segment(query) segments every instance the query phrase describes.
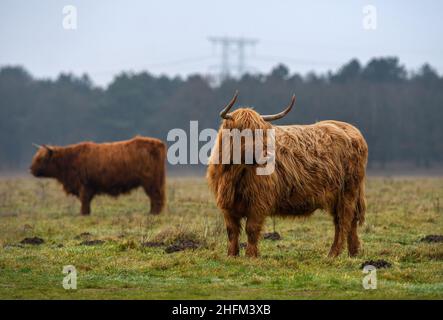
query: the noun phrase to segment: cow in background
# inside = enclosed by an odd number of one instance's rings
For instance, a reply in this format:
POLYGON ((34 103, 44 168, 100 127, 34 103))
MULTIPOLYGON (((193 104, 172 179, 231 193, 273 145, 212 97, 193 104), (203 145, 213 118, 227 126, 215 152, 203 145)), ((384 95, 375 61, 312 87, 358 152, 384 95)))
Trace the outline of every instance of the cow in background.
POLYGON ((166 146, 161 140, 138 136, 130 140, 107 143, 84 142, 63 147, 62 146, 34 145, 39 148, 33 159, 30 169, 32 174, 36 177, 54 178, 63 185, 65 192, 78 197, 81 202, 81 215, 89 215, 91 211, 90 206, 92 200, 95 195, 105 194, 116 196, 126 193, 141 185, 151 200, 151 214, 159 214, 165 205, 165 172, 166 146))

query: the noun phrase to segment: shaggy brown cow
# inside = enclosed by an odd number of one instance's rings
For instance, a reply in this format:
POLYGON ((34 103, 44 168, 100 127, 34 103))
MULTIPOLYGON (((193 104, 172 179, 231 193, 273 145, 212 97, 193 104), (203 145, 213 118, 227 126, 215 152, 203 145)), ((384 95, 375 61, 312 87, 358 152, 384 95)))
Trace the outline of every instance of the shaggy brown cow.
MULTIPOLYGON (((294 95, 291 103, 284 111, 276 115, 262 116, 250 108, 241 108, 228 114, 237 97, 237 93, 220 114, 223 119, 217 138, 216 146, 210 160, 207 175, 209 185, 215 194, 217 206, 223 211, 228 237, 228 255, 235 256, 239 254, 239 236, 242 218, 246 218, 246 231, 248 239, 246 256, 258 257, 257 245, 265 218, 270 215, 293 216, 309 216, 317 209, 325 209, 332 215, 335 227, 335 237, 328 256, 335 257, 341 253, 347 240, 349 255, 354 256, 359 252, 360 244, 357 232, 357 224, 363 225, 366 207, 365 200, 365 172, 368 150, 365 140, 358 129, 347 123, 336 121, 323 121, 309 125, 274 126, 267 122, 281 118, 290 111, 295 101, 294 95), (216 164, 213 157, 221 158, 222 129, 264 129, 275 129, 275 170, 270 175, 256 175, 256 167, 261 166, 255 162, 251 164, 216 164)), ((242 153, 245 147, 242 139, 242 153)))
POLYGON ((81 202, 81 215, 90 215, 90 202, 96 194, 107 194, 115 196, 128 192, 137 187, 142 186, 151 201, 151 214, 159 214, 164 206, 165 198, 165 166, 166 148, 164 143, 157 139, 137 136, 130 140, 110 143, 101 143, 85 142, 64 147, 54 146, 42 146, 34 145, 39 148, 33 159, 30 170, 35 177, 48 177, 57 179, 63 186, 66 193, 77 196, 81 202))

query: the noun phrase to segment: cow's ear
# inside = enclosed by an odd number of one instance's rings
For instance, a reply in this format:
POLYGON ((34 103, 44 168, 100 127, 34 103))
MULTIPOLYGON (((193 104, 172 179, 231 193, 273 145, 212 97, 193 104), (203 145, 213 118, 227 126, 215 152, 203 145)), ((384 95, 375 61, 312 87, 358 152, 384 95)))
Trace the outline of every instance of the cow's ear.
POLYGON ((53 155, 54 151, 55 150, 51 147, 44 144, 44 145, 41 146, 44 147, 48 152, 49 157, 51 157, 53 155))

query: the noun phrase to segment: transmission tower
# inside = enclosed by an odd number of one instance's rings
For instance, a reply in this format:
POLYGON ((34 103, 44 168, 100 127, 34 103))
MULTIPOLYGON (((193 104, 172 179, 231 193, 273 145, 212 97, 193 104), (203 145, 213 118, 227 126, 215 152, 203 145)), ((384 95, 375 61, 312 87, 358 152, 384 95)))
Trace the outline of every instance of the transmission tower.
POLYGON ((232 71, 234 69, 237 69, 236 76, 241 77, 247 69, 246 60, 246 47, 248 46, 253 47, 257 44, 258 40, 249 38, 216 37, 210 37, 209 40, 216 49, 219 45, 221 49, 221 61, 219 67, 219 80, 220 82, 234 75, 232 71), (237 64, 231 64, 230 56, 232 53, 237 54, 237 64))

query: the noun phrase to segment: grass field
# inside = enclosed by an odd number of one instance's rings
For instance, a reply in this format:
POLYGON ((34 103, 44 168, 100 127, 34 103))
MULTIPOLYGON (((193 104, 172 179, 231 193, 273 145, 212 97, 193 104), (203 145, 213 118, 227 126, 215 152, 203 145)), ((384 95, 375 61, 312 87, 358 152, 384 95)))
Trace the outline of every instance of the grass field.
POLYGON ((203 178, 172 178, 168 180, 168 208, 159 216, 148 215, 149 201, 141 189, 120 198, 99 197, 94 200, 90 217, 79 216, 79 203, 75 198, 65 196, 59 185, 52 181, 27 178, 2 178, 0 182, 0 298, 87 299, 269 299, 404 299, 443 299, 443 243, 428 243, 420 241, 426 235, 443 234, 443 178, 371 178, 367 183, 368 211, 366 225, 359 230, 363 243, 363 251, 357 258, 350 258, 345 254, 335 260, 326 257, 333 238, 333 225, 330 217, 325 212, 317 212, 309 219, 268 219, 264 232, 277 231, 283 238, 275 241, 263 239, 260 243, 261 255, 259 259, 247 259, 242 248, 241 257, 233 258, 226 257, 226 236, 222 217, 216 207, 203 178), (390 268, 377 270, 378 286, 376 290, 363 290, 361 265, 364 261, 382 259, 392 264, 390 268), (78 275, 77 290, 64 290, 62 286, 64 265, 75 265, 78 275), (187 244, 196 248, 170 253, 164 251, 172 244, 187 244), (43 245, 20 244, 25 237, 38 237, 44 239, 43 245), (101 244, 81 245, 84 240, 104 240, 101 244))

